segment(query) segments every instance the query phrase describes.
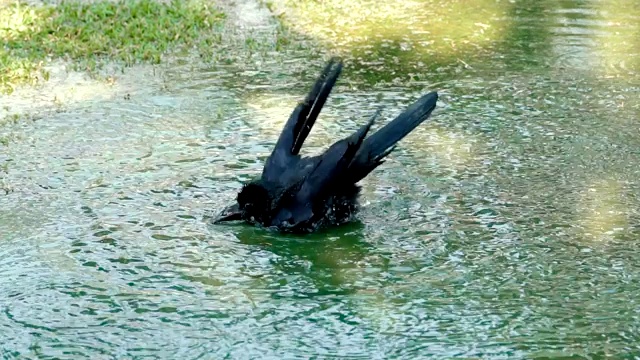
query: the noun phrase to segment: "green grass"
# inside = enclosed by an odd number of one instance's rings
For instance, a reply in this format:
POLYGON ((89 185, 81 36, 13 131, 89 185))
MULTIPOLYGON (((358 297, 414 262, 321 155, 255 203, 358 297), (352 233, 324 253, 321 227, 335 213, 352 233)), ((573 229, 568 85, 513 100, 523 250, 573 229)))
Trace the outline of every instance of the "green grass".
POLYGON ((191 0, 176 0, 164 4, 154 0, 121 0, 114 2, 102 0, 93 3, 64 2, 56 6, 31 6, 17 2, 8 6, 0 7, 0 38, 5 45, 0 54, 0 92, 9 93, 18 85, 48 79, 48 75, 42 68, 48 58, 60 58, 73 61, 77 69, 93 71, 105 61, 114 61, 129 65, 137 63, 159 63, 167 50, 181 46, 210 48, 220 41, 219 27, 225 15, 205 1, 191 0))

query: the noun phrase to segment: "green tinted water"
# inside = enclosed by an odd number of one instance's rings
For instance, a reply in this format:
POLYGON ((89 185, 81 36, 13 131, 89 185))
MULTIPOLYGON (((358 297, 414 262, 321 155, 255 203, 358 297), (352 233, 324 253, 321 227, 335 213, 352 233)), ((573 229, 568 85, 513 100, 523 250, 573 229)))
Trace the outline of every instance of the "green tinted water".
POLYGON ((243 62, 196 68, 187 63, 163 70, 161 85, 145 87, 130 97, 81 103, 57 114, 4 127, 12 140, 0 153, 8 195, 0 196, 0 349, 5 358, 218 358, 251 359, 328 357, 369 359, 478 357, 497 358, 605 357, 630 358, 640 356, 640 212, 639 52, 640 8, 632 1, 449 2, 445 5, 420 1, 385 5, 361 2, 344 5, 326 2, 296 6, 289 15, 312 14, 291 25, 292 30, 312 37, 347 59, 347 66, 310 139, 307 149, 312 154, 358 126, 382 103, 387 121, 422 93, 438 89, 442 100, 431 121, 405 139, 390 160, 362 183, 364 208, 358 223, 305 237, 282 236, 243 226, 211 226, 207 219, 232 200, 242 181, 258 173, 292 105, 303 97, 325 61, 304 51, 253 54, 243 62))

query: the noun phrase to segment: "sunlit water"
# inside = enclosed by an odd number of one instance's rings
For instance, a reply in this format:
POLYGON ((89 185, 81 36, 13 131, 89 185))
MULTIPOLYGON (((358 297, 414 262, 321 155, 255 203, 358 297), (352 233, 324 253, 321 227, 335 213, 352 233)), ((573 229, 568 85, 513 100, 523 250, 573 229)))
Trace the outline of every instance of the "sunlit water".
MULTIPOLYGON (((442 96, 432 120, 405 139, 387 162, 362 182, 364 208, 355 224, 304 237, 282 236, 246 226, 212 226, 208 219, 232 200, 242 181, 257 175, 294 103, 303 97, 323 64, 323 59, 298 52, 276 56, 256 55, 246 63, 203 67, 179 66, 165 71, 165 87, 146 88, 126 99, 82 103, 57 114, 4 127, 12 140, 0 155, 7 171, 2 175, 9 193, 0 197, 0 351, 5 358, 223 358, 246 359, 334 357, 368 359, 450 357, 527 358, 640 356, 640 182, 638 10, 631 2, 562 1, 519 10, 517 1, 484 16, 509 28, 511 35, 489 40, 476 50, 440 56, 434 66, 428 56, 398 61, 395 75, 379 74, 388 81, 375 84, 368 73, 393 56, 350 61, 310 137, 306 152, 315 153, 364 122, 378 105, 385 105, 384 120, 389 120, 425 91, 438 90, 442 96)), ((356 53, 368 47, 345 48, 356 53)), ((440 28, 435 40, 446 37, 440 28)))

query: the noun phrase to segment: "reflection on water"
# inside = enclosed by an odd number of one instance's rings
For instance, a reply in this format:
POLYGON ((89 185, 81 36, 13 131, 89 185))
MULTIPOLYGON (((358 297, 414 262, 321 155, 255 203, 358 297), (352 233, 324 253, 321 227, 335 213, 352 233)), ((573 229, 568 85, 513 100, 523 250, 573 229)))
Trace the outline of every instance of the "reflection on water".
POLYGON ((462 357, 597 357, 638 354, 639 228, 640 135, 638 131, 638 7, 631 1, 492 1, 435 3, 428 1, 365 7, 373 15, 351 18, 353 8, 325 23, 314 17, 341 6, 336 2, 311 3, 309 16, 291 27, 297 32, 312 34, 347 58, 347 68, 309 141, 308 152, 316 152, 361 123, 381 104, 387 121, 423 92, 438 89, 443 97, 433 119, 404 140, 389 161, 362 182, 364 208, 357 223, 304 237, 280 235, 245 226, 210 226, 207 220, 233 198, 242 181, 258 174, 287 114, 308 88, 325 61, 300 50, 272 53, 253 52, 249 61, 212 65, 202 69, 185 64, 165 69, 164 87, 150 88, 128 100, 93 101, 34 121, 21 121, 0 130, 12 140, 1 150, 3 184, 11 191, 0 199, 1 344, 3 357, 60 357, 257 358, 324 356, 375 358, 462 357), (374 36, 379 21, 386 21, 385 29, 374 36), (324 35, 333 26, 335 41, 324 35))

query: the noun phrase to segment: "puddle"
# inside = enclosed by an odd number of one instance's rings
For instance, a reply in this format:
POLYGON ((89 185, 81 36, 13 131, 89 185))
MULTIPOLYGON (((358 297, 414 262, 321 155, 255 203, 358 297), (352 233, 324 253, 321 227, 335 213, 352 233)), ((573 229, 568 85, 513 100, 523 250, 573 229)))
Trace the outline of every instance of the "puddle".
MULTIPOLYGON (((495 3, 482 15, 455 18, 462 1, 432 9, 432 1, 419 1, 395 8, 390 3, 379 9, 399 22, 380 34, 379 47, 369 48, 371 36, 356 43, 340 38, 342 23, 372 30, 375 26, 343 15, 330 23, 318 22, 312 13, 289 30, 304 34, 322 34, 335 25, 336 38, 318 36, 322 46, 300 40, 277 51, 279 28, 256 3, 239 2, 215 61, 199 62, 184 53, 161 65, 125 69, 110 85, 61 70, 43 88, 11 94, 10 111, 27 115, 0 128, 1 184, 8 194, 0 195, 0 268, 4 309, 0 321, 7 357, 204 357, 267 358, 323 356, 380 358, 461 357, 599 356, 627 353, 639 334, 634 300, 638 290, 639 182, 638 81, 631 55, 623 66, 612 56, 596 67, 584 59, 602 50, 598 37, 616 38, 617 30, 633 30, 638 10, 604 11, 597 3, 577 1, 550 2, 528 7, 519 2, 495 3), (317 152, 347 132, 355 130, 380 105, 385 105, 382 122, 389 120, 423 92, 437 90, 443 95, 432 120, 407 137, 388 161, 362 183, 364 208, 357 223, 304 237, 282 236, 243 226, 211 226, 207 219, 231 200, 243 181, 257 175, 294 103, 303 97, 324 63, 323 45, 347 58, 347 65, 309 140, 308 153, 317 152), (458 34, 428 27, 459 21, 477 21, 498 28, 475 34, 484 40, 462 42, 466 30, 480 31, 484 26, 460 22, 458 34), (396 42, 402 18, 414 16, 406 39, 396 42), (432 63, 430 54, 453 42, 459 50, 441 53, 432 63), (394 46, 425 49, 397 57, 394 46)), ((326 2, 309 6, 332 8, 337 2, 326 2)), ((286 17, 300 11, 290 7, 286 17)))

